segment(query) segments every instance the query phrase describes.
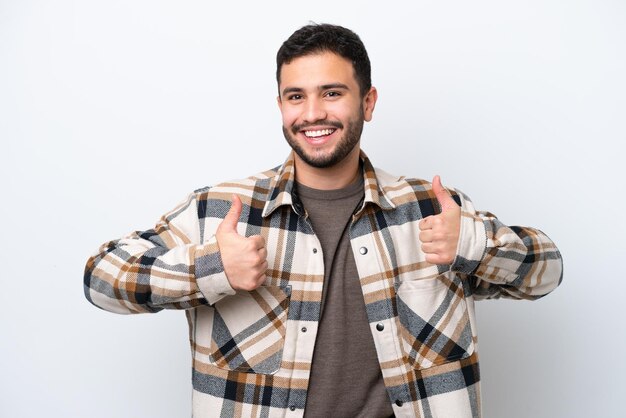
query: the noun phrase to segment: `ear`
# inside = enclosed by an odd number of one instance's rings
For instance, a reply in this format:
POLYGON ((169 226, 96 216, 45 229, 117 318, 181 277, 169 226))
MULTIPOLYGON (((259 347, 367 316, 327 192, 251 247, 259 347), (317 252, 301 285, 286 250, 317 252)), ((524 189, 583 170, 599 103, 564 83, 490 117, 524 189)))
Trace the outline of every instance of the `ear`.
POLYGON ((363 99, 363 106, 364 120, 369 122, 372 119, 373 113, 378 96, 376 88, 372 86, 368 92, 363 99))
POLYGON ((282 112, 282 102, 279 94, 276 99, 277 99, 277 104, 278 106, 280 111, 282 112))

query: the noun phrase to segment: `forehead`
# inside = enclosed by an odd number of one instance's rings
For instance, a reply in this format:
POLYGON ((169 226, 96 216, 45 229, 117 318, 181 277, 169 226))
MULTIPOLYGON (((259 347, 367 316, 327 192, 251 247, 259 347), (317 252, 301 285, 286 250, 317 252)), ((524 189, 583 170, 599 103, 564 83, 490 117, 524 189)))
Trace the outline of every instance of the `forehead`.
POLYGON ((292 87, 305 88, 308 86, 316 86, 340 82, 351 87, 357 86, 352 63, 348 60, 332 52, 323 52, 304 56, 293 59, 289 64, 282 64, 280 75, 280 89, 287 87, 292 87))

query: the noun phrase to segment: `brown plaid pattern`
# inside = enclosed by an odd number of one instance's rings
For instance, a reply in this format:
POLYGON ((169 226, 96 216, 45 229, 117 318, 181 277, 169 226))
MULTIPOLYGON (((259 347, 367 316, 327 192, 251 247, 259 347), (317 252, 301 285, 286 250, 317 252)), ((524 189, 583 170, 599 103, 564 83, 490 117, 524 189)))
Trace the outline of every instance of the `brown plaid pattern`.
POLYGON ((211 340, 210 357, 213 363, 222 368, 235 371, 270 374, 276 372, 280 366, 284 341, 289 301, 289 287, 284 289, 277 286, 264 286, 249 292, 240 291, 226 299, 218 302, 214 305, 213 324, 211 332, 211 340))
MULTIPOLYGON (((155 312, 164 309, 185 309, 188 318, 193 358, 193 409, 195 417, 278 417, 303 415, 319 316, 324 273, 321 248, 294 189, 294 165, 292 156, 280 167, 246 179, 196 191, 178 207, 163 217, 154 228, 107 243, 87 263, 84 280, 86 298, 100 308, 119 313, 155 312), (214 232, 228 211, 233 192, 240 196, 244 205, 237 231, 246 236, 260 234, 266 239, 269 265, 265 285, 252 292, 234 292, 225 276, 214 232)), ((457 255, 452 265, 438 266, 427 263, 420 249, 418 221, 441 210, 428 181, 393 176, 375 168, 362 153, 365 196, 362 206, 354 213, 350 235, 369 321, 385 384, 396 416, 419 417, 480 417, 480 394, 474 300, 489 298, 537 299, 557 287, 562 277, 562 257, 548 237, 536 229, 504 226, 493 214, 475 211, 472 202, 459 191, 449 190, 462 209, 461 233, 457 255)))

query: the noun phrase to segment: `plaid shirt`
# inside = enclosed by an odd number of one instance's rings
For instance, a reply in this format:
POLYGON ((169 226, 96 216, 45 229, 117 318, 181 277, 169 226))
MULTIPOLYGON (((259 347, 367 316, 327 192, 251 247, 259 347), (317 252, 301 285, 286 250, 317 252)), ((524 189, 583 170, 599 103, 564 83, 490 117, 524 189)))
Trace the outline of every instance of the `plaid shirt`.
MULTIPOLYGON (((106 243, 87 263, 84 280, 86 298, 98 307, 117 313, 155 312, 165 308, 187 310, 193 360, 193 414, 197 417, 264 417, 303 416, 319 319, 324 270, 320 243, 294 190, 294 161, 291 155, 282 166, 242 180, 198 190, 151 229, 106 243), (266 239, 268 255, 267 279, 263 286, 251 292, 233 291, 225 275, 214 232, 229 210, 232 193, 239 194, 244 205, 237 228, 241 236, 260 235, 266 239)), ((393 176, 374 168, 363 153, 364 201, 353 215, 349 232, 371 330, 382 373, 396 417, 478 417, 481 413, 474 299, 490 298, 538 299, 558 286, 562 277, 562 261, 556 246, 542 232, 529 228, 505 226, 490 213, 476 212, 471 201, 459 191, 449 191, 462 210, 458 252, 452 265, 429 265, 420 247, 418 221, 441 210, 428 181, 393 176)))

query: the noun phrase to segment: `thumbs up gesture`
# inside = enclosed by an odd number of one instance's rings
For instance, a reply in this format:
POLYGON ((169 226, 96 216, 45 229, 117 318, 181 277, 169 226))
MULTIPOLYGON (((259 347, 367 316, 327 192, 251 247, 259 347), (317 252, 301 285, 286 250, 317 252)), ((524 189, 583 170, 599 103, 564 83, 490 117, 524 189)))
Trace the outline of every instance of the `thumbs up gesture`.
POLYGON ((435 176, 432 183, 432 187, 437 199, 441 206, 442 210, 441 214, 429 216, 421 220, 419 224, 420 233, 419 238, 422 243, 421 247, 426 256, 426 261, 433 264, 451 264, 456 256, 458 241, 460 233, 460 227, 461 209, 448 193, 443 187, 439 176, 435 176))
POLYGON ((236 228, 242 209, 242 203, 238 195, 233 195, 231 208, 217 229, 216 234, 225 273, 233 289, 237 289, 249 291, 257 288, 265 281, 268 264, 264 238, 260 235, 245 237, 238 234, 236 228))

